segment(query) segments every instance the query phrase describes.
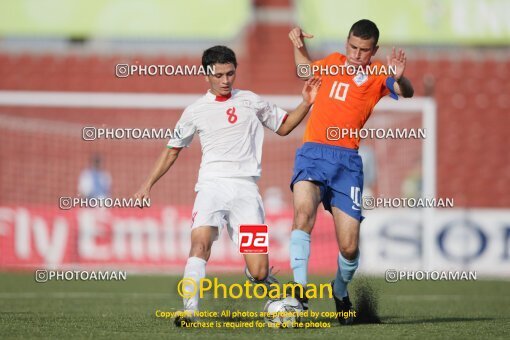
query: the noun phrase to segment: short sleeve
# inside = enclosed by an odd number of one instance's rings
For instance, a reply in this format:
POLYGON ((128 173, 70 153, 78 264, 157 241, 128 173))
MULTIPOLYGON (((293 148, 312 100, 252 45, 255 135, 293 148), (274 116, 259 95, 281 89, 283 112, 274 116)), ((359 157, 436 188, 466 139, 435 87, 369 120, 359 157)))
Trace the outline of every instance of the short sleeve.
POLYGON ((188 147, 191 143, 194 135, 196 131, 196 127, 193 121, 192 109, 186 108, 178 122, 174 130, 175 131, 172 137, 167 144, 167 147, 172 148, 179 148, 188 147))
POLYGON ((257 111, 257 116, 263 125, 274 132, 276 132, 284 122, 288 115, 286 111, 264 100, 258 96, 255 96, 255 102, 254 104, 257 111))
POLYGON ((340 65, 341 63, 345 63, 345 59, 344 61, 343 56, 338 51, 327 56, 323 59, 317 60, 311 63, 312 68, 313 66, 317 67, 315 69, 314 76, 321 76, 320 68, 324 68, 328 66, 329 65, 340 65))
POLYGON ((312 66, 324 66, 328 65, 328 63, 330 56, 327 57, 323 59, 317 60, 311 63, 312 66))

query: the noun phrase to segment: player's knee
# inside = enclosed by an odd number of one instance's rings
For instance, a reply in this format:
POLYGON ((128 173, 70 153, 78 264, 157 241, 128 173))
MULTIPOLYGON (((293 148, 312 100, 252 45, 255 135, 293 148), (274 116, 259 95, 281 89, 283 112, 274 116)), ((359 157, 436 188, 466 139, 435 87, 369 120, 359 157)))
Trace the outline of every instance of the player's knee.
POLYGON ((301 230, 310 233, 313 228, 314 216, 310 213, 303 211, 298 210, 295 214, 293 226, 293 230, 301 230))
POLYGON ((357 257, 358 251, 358 249, 357 244, 352 243, 347 245, 342 245, 340 248, 340 252, 343 257, 348 260, 353 260, 357 257))

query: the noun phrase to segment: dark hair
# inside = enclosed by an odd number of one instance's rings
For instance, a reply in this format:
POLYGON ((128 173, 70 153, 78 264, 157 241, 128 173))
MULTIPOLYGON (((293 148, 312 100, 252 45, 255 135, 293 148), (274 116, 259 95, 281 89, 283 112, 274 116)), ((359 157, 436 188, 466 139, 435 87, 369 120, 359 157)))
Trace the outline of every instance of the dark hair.
POLYGON ((232 63, 237 69, 237 63, 235 54, 229 47, 223 46, 218 45, 213 47, 209 48, 203 52, 202 61, 202 65, 206 70, 208 66, 211 66, 217 63, 221 64, 225 64, 232 63))
POLYGON ((379 36, 379 31, 375 23, 367 19, 362 19, 353 24, 348 35, 348 39, 351 35, 358 37, 362 39, 367 40, 374 38, 374 46, 376 46, 378 42, 379 36))

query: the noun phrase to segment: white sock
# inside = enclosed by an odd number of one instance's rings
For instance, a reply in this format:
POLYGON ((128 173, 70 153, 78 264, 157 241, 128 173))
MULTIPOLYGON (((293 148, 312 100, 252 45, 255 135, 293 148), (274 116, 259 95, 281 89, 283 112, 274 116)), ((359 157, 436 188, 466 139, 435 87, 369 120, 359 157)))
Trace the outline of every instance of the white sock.
POLYGON ((196 284, 194 287, 192 284, 184 284, 183 291, 192 293, 194 291, 197 293, 191 298, 183 298, 184 310, 189 311, 197 311, 199 303, 199 294, 198 290, 201 279, 205 278, 205 269, 207 261, 201 258, 197 257, 189 257, 186 264, 184 272, 183 278, 190 279, 194 280, 196 284))

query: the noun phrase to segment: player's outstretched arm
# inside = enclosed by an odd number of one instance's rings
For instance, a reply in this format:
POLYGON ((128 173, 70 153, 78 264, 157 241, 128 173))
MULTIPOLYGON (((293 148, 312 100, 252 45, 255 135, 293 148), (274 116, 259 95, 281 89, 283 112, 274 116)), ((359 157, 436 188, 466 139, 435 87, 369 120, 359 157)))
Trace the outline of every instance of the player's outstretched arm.
POLYGON ((176 160, 181 149, 175 148, 165 148, 157 160, 150 175, 147 179, 142 185, 138 191, 133 198, 142 200, 145 198, 149 198, 151 188, 170 168, 176 160))
POLYGON ((405 98, 409 98, 413 97, 414 93, 414 89, 409 79, 403 76, 395 82, 394 87, 395 92, 399 95, 405 98))
POLYGON ((400 96, 406 98, 411 98, 414 94, 414 90, 410 80, 404 77, 404 73, 406 64, 406 58, 405 53, 401 48, 397 54, 394 47, 393 47, 391 55, 387 57, 387 62, 389 67, 394 67, 396 70, 394 77, 396 81, 393 86, 394 91, 400 96))
POLYGON ((276 132, 278 134, 282 136, 288 135, 304 118, 308 112, 311 106, 314 102, 319 88, 321 83, 321 78, 312 78, 307 80, 303 88, 302 93, 303 100, 297 107, 296 109, 288 113, 288 117, 285 121, 276 132))
POLYGON ((304 64, 311 64, 311 60, 308 54, 308 52, 304 43, 304 38, 313 38, 313 35, 307 33, 302 31, 300 27, 294 27, 289 33, 289 37, 294 47, 294 55, 295 65, 304 64))

